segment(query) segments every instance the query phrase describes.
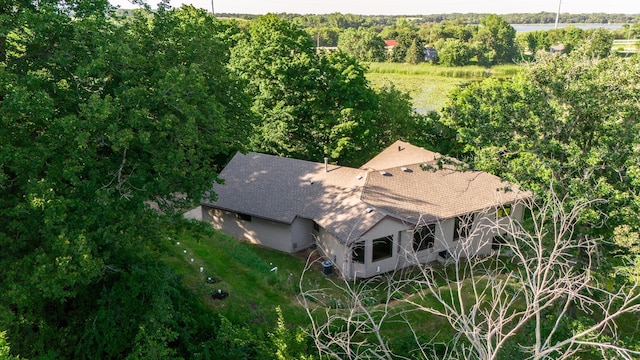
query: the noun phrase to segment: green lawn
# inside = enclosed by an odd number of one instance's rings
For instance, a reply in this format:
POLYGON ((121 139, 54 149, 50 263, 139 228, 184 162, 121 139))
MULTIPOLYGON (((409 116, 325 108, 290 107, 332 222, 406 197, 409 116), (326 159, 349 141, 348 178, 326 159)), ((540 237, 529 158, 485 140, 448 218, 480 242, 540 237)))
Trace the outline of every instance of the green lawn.
POLYGON ((466 79, 462 79, 446 77, 441 77, 429 75, 404 74, 400 73, 376 73, 370 72, 366 76, 375 88, 383 87, 392 84, 397 88, 407 93, 411 96, 415 109, 420 113, 426 113, 431 110, 440 111, 446 103, 449 93, 455 88, 462 84, 470 81, 466 79))
MULTIPOLYGON (((325 276, 319 263, 314 263, 300 280, 308 260, 302 256, 293 255, 241 242, 214 230, 206 223, 192 222, 180 225, 179 229, 167 232, 167 239, 169 251, 165 259, 175 271, 181 275, 186 286, 192 291, 208 306, 234 323, 255 324, 260 327, 274 328, 276 319, 275 307, 280 306, 288 326, 307 327, 310 323, 307 313, 299 302, 300 288, 313 292, 316 298, 306 297, 318 306, 317 317, 324 317, 326 307, 332 312, 349 311, 344 308, 349 302, 347 293, 340 288, 346 284, 335 275, 325 276), (229 293, 228 299, 215 300, 210 297, 219 288, 229 293), (212 284, 207 282, 208 276, 217 280, 212 284)), ((422 313, 412 313, 407 318, 419 329, 443 339, 451 337, 451 328, 444 320, 422 313)), ((387 295, 386 279, 359 281, 349 283, 367 292, 367 302, 374 308, 385 302, 387 295)), ((384 332, 393 338, 409 336, 409 329, 392 317, 383 328, 384 332)), ((392 312, 404 310, 405 305, 394 305, 392 312)), ((409 288, 402 292, 406 295, 415 290, 409 288)))
POLYGON ((479 66, 447 67, 428 64, 420 64, 416 65, 393 63, 370 63, 367 77, 373 86, 377 88, 393 84, 397 88, 409 94, 413 100, 414 108, 421 113, 425 113, 431 110, 440 111, 446 103, 449 93, 458 86, 474 81, 478 81, 489 76, 505 78, 513 76, 519 69, 519 65, 506 65, 498 66, 488 69, 479 66))
MULTIPOLYGON (((315 291, 313 296, 306 296, 317 307, 314 316, 322 323, 328 314, 349 314, 347 293, 340 288, 347 285, 335 275, 326 276, 322 273, 320 264, 316 263, 303 274, 307 262, 305 258, 244 243, 214 230, 206 223, 190 222, 178 222, 177 227, 167 231, 167 252, 165 260, 182 278, 185 285, 192 291, 212 310, 228 319, 232 324, 246 324, 257 331, 271 331, 276 325, 276 307, 281 307, 287 326, 307 328, 311 322, 300 301, 300 289, 315 291), (229 293, 229 297, 223 300, 213 300, 210 295, 219 288, 229 293), (213 277, 218 281, 212 284, 206 281, 207 277, 213 277)), ((363 301, 371 311, 377 312, 376 317, 384 315, 386 319, 381 328, 383 335, 396 352, 407 353, 415 349, 414 335, 407 323, 411 324, 423 343, 445 343, 456 335, 449 323, 443 318, 420 311, 410 310, 408 303, 393 300, 386 308, 387 290, 387 279, 383 276, 377 279, 362 280, 348 283, 366 293, 363 301)), ((392 299, 409 298, 431 308, 442 308, 441 304, 429 293, 421 293, 414 282, 408 282, 392 296, 392 299)), ((455 267, 448 266, 444 268, 435 264, 437 270, 442 274, 437 283, 447 293, 450 285, 444 278, 454 278, 455 267)), ((466 305, 474 302, 468 278, 461 289, 466 305)), ((410 278, 414 270, 408 269, 397 275, 405 279, 410 278)), ((516 345, 520 340, 520 336, 527 338, 526 330, 511 341, 516 345)), ((454 289, 451 294, 455 298, 458 291, 454 289)))
POLYGON ((276 318, 275 308, 280 305, 287 324, 294 326, 298 325, 304 327, 310 323, 304 308, 299 304, 300 289, 318 291, 324 295, 318 300, 334 307, 336 303, 344 302, 345 295, 331 281, 342 282, 336 275, 324 276, 320 262, 315 261, 301 278, 307 264, 307 259, 303 256, 293 255, 245 243, 213 230, 208 224, 195 222, 181 225, 179 229, 167 234, 169 253, 164 259, 183 277, 184 283, 210 307, 234 323, 259 323, 274 327, 276 318), (229 298, 222 300, 213 300, 210 295, 219 289, 229 292, 229 298), (212 284, 206 281, 209 276, 217 281, 212 284))

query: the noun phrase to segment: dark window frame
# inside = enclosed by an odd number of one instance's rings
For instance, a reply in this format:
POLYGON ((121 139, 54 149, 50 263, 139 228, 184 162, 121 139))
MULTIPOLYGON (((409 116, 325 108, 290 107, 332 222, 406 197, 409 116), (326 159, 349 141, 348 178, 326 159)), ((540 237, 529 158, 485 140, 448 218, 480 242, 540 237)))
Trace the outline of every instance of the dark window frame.
POLYGON ((426 250, 434 247, 435 240, 436 224, 432 223, 421 226, 415 229, 413 233, 413 248, 415 252, 426 250))
POLYGON ((453 241, 458 241, 459 239, 463 239, 467 238, 472 231, 472 228, 475 221, 475 216, 474 212, 469 214, 466 214, 455 218, 453 238, 453 241))
POLYGON ((252 216, 247 214, 241 213, 237 213, 236 215, 239 220, 250 222, 252 221, 252 216))
POLYGON ((382 237, 372 240, 372 249, 371 262, 375 262, 387 259, 393 257, 393 239, 394 239, 393 235, 387 235, 389 236, 382 237))

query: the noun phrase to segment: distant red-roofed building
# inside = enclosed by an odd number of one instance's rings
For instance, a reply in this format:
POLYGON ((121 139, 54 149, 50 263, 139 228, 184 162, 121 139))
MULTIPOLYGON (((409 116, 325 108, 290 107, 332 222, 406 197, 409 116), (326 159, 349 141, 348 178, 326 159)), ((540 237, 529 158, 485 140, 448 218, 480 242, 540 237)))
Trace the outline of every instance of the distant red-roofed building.
POLYGON ((387 53, 388 56, 391 56, 393 53, 394 49, 398 44, 399 43, 395 40, 387 39, 389 40, 384 40, 385 45, 385 49, 387 53))
POLYGON ((396 40, 384 40, 385 45, 387 48, 391 47, 392 48, 398 45, 396 40))

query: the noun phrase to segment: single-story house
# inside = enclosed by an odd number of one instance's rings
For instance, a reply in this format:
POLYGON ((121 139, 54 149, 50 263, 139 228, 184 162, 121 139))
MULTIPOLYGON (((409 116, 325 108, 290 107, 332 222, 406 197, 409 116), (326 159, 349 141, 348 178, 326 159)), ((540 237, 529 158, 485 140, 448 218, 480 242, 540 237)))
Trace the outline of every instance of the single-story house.
POLYGON ((500 227, 488 226, 510 217, 522 218, 523 208, 519 201, 531 195, 489 173, 478 171, 460 171, 439 161, 441 155, 405 142, 397 141, 361 167, 355 168, 313 162, 256 153, 236 154, 220 174, 225 184, 214 184, 212 191, 215 195, 202 201, 202 219, 221 231, 250 242, 286 252, 294 253, 316 245, 345 278, 365 278, 419 263, 427 263, 460 251, 472 251, 476 254, 488 254, 501 232, 500 227))

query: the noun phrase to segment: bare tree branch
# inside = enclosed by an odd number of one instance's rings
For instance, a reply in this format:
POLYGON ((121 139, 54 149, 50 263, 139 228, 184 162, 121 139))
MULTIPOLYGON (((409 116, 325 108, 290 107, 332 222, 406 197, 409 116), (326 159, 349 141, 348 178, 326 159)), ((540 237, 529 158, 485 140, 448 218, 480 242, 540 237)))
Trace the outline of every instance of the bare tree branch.
POLYGON ((525 204, 532 214, 525 226, 514 218, 502 218, 474 227, 473 233, 503 233, 508 240, 491 256, 480 256, 477 252, 478 245, 464 239, 459 239, 459 247, 450 250, 451 256, 449 266, 421 265, 414 248, 403 249, 405 257, 411 259, 415 267, 372 279, 335 282, 344 302, 332 309, 322 299, 326 297, 326 289, 305 289, 301 278, 302 302, 312 323, 310 334, 316 343, 320 356, 351 359, 360 358, 390 359, 414 357, 431 358, 464 358, 496 359, 508 344, 513 345, 516 337, 524 357, 531 359, 569 359, 590 348, 627 359, 639 356, 640 352, 626 348, 617 341, 619 336, 616 321, 623 315, 640 313, 640 289, 637 283, 630 283, 614 291, 597 281, 593 271, 597 267, 598 239, 576 236, 575 225, 582 211, 595 202, 577 202, 569 209, 565 200, 553 196, 539 206, 532 200, 525 204), (456 334, 449 344, 442 344, 445 354, 432 352, 436 337, 425 340, 409 321, 409 313, 415 318, 416 312, 424 314, 425 319, 440 318, 446 320, 456 334), (395 321, 403 322, 416 342, 414 354, 394 354, 382 330, 385 325, 395 321), (386 298, 374 305, 366 300, 382 287, 386 287, 386 298), (578 313, 593 320, 572 331, 567 326, 578 317, 578 313), (521 341, 523 331, 531 331, 530 342, 521 341))

